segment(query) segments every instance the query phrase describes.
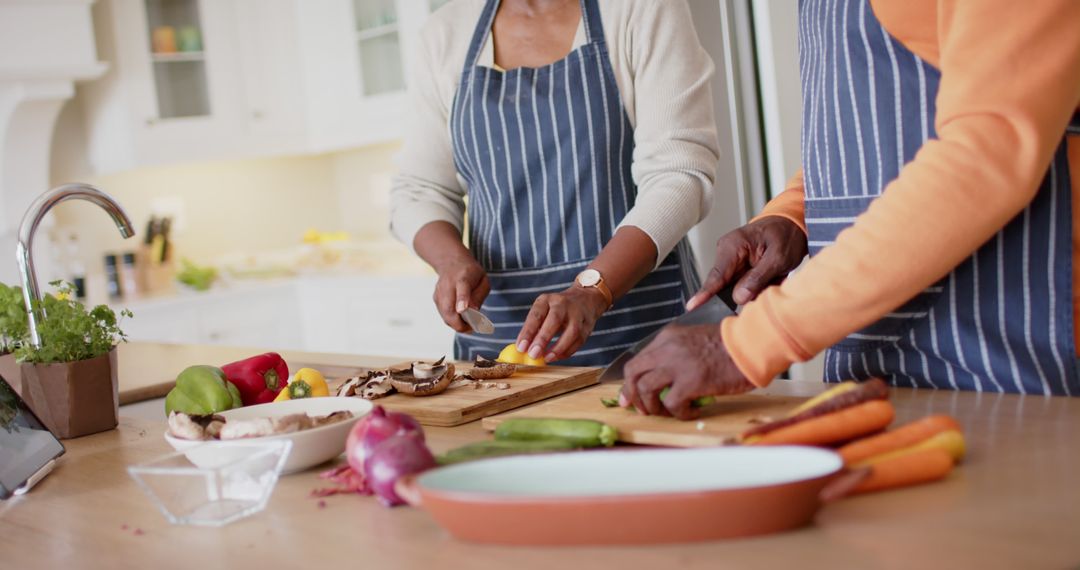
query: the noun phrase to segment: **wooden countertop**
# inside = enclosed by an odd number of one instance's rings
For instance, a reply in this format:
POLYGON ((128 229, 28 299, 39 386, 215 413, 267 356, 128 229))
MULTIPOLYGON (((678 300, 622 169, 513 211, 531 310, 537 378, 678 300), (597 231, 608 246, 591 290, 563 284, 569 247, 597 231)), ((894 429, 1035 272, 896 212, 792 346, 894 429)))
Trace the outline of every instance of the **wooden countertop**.
MULTIPOLYGON (((900 422, 933 413, 953 414, 968 433, 969 457, 944 483, 848 499, 825 507, 812 527, 781 535, 723 542, 652 547, 530 549, 473 545, 452 540, 423 510, 407 508, 386 509, 367 496, 329 496, 323 509, 308 493, 323 484, 314 470, 281 479, 266 510, 220 529, 171 526, 129 478, 125 468, 171 451, 162 437, 163 423, 123 418, 118 430, 66 442, 68 452, 56 470, 28 495, 0 504, 0 547, 6 568, 102 567, 106 568, 205 567, 409 568, 544 569, 555 568, 772 568, 776 567, 867 568, 959 567, 1002 568, 1060 568, 1080 565, 1080 452, 1080 399, 1031 397, 896 389, 893 398, 900 422)), ((424 428, 435 453, 485 436, 477 421, 457 428, 424 428)), ((162 357, 210 359, 216 348, 185 347, 163 350, 162 357)), ((787 394, 821 390, 817 387, 778 382, 769 392, 787 394)), ((342 365, 382 365, 385 360, 340 356, 342 365)))

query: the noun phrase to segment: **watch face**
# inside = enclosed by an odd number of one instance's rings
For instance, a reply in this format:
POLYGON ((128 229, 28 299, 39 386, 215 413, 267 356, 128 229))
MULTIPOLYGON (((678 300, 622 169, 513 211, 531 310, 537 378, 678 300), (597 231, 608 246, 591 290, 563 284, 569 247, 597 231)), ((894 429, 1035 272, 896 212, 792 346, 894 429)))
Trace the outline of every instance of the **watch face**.
POLYGON ((594 269, 588 269, 583 271, 578 275, 577 280, 580 285, 586 287, 591 287, 597 285, 599 282, 601 277, 599 272, 594 269))

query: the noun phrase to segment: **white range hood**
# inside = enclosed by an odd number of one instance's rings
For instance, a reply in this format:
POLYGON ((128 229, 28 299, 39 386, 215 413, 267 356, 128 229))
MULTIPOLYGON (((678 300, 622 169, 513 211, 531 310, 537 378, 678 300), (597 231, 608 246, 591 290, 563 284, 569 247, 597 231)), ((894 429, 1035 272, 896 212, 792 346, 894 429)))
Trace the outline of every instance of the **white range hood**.
POLYGON ((0 0, 0 282, 18 283, 18 274, 15 258, 16 233, 22 214, 35 197, 50 188, 50 152, 55 122, 64 103, 73 97, 75 82, 100 77, 108 67, 97 59, 91 14, 92 0, 0 0))

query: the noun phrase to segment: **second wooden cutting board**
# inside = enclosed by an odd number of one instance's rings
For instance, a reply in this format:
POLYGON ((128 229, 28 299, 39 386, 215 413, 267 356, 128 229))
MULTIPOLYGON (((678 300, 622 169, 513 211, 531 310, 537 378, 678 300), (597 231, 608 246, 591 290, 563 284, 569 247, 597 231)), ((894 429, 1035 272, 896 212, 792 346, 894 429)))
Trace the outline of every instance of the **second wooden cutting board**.
POLYGON ((777 419, 806 399, 802 398, 767 395, 746 395, 719 397, 717 403, 707 408, 699 421, 684 422, 670 417, 646 416, 621 408, 608 408, 601 405, 600 399, 617 397, 621 384, 605 383, 558 398, 552 399, 524 409, 486 418, 482 422, 484 429, 493 430, 501 422, 511 418, 528 417, 593 419, 610 425, 618 430, 620 441, 637 444, 682 447, 697 447, 733 444, 737 435, 755 424, 754 420, 765 417, 777 419))
MULTIPOLYGON (((601 369, 584 367, 548 366, 544 367, 522 367, 510 378, 504 381, 510 384, 510 389, 458 387, 434 396, 418 397, 396 394, 372 401, 392 411, 407 413, 424 425, 449 427, 456 426, 533 403, 597 383, 601 369)), ((329 382, 332 393, 345 381, 346 377, 334 376, 329 382)), ((471 367, 471 363, 454 363, 460 373, 466 373, 471 367)), ((407 368, 410 364, 404 363, 391 368, 407 368)))

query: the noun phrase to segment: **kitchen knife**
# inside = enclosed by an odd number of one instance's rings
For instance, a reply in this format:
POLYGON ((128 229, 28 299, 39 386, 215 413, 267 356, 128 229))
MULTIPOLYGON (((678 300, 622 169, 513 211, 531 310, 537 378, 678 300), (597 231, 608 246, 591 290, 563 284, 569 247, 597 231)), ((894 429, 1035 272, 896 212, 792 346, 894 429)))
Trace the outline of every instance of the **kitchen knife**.
POLYGON ((460 314, 461 318, 466 322, 475 333, 485 335, 489 335, 494 333, 494 326, 491 320, 479 311, 471 308, 468 308, 460 314))
POLYGON ((623 369, 626 363, 640 352, 664 329, 673 326, 687 326, 707 324, 719 324, 724 318, 734 315, 734 303, 731 299, 731 292, 728 288, 693 310, 682 315, 635 344, 618 356, 603 372, 599 378, 599 382, 607 382, 620 380, 624 378, 623 369))

